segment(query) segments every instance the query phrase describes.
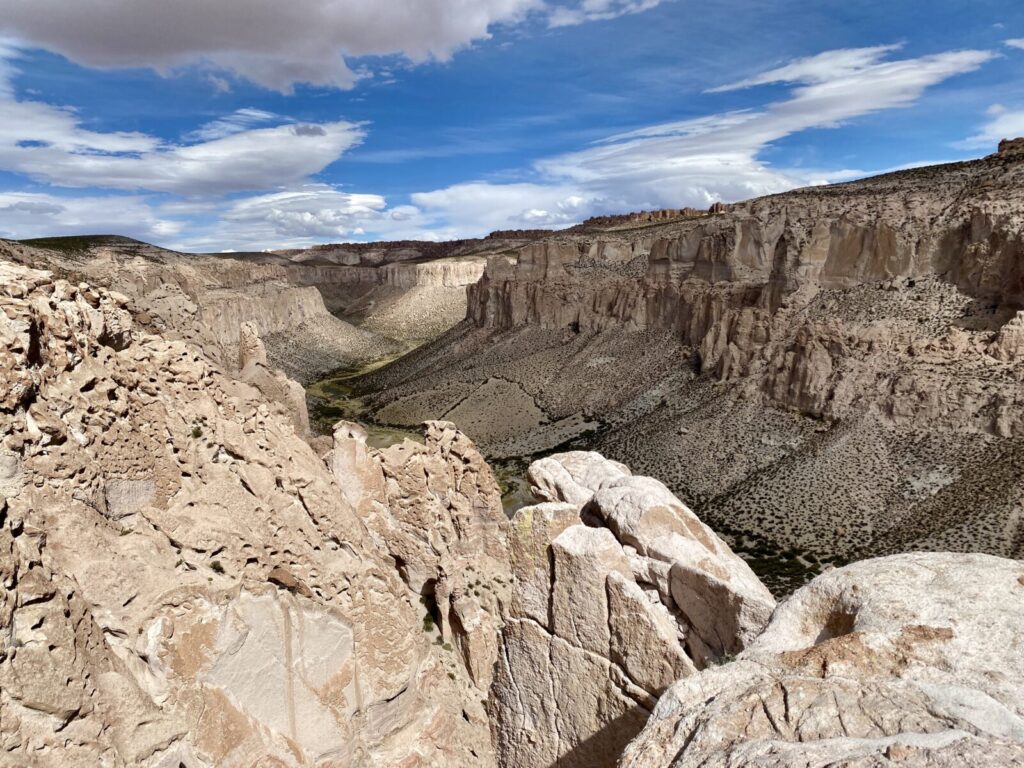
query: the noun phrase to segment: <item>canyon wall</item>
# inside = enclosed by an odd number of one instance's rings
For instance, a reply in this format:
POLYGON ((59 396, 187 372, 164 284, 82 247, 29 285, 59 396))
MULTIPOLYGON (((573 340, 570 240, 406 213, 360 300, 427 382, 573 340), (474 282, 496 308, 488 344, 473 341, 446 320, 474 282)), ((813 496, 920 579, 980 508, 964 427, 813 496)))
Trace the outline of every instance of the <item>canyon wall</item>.
POLYGON ((132 314, 142 326, 166 336, 198 344, 210 358, 227 371, 236 371, 241 323, 252 323, 267 346, 273 363, 304 383, 341 366, 356 367, 401 349, 397 342, 360 329, 330 314, 316 286, 296 284, 290 267, 234 258, 182 254, 139 243, 114 238, 109 246, 102 241, 81 251, 53 251, 12 242, 0 243, 0 255, 31 266, 45 267, 73 282, 87 281, 110 288, 127 297, 132 314))
MULTIPOLYGON (((1008 142, 1001 152, 982 161, 911 171, 833 187, 808 189, 730 206, 728 211, 653 230, 575 237, 555 237, 523 247, 515 256, 491 256, 484 279, 471 289, 468 317, 475 325, 500 331, 530 325, 545 329, 667 331, 697 352, 700 367, 726 379, 746 375, 756 367, 769 368, 761 392, 772 401, 816 416, 844 414, 833 375, 864 347, 899 346, 934 341, 932 354, 941 355, 943 341, 897 333, 871 320, 816 322, 806 317, 816 297, 882 283, 896 290, 931 278, 969 298, 1004 310, 1024 306, 1024 203, 1018 194, 1024 177, 1024 156, 1008 142)), ((1020 422, 994 424, 989 417, 995 398, 978 409, 977 429, 1020 430, 1020 422)), ((894 404, 881 408, 898 414, 905 410, 894 404)))
POLYGON ((804 189, 720 208, 701 216, 675 221, 562 233, 489 257, 485 275, 470 291, 466 322, 359 385, 381 421, 410 425, 428 418, 455 418, 489 456, 504 457, 552 451, 574 440, 659 478, 754 559, 774 589, 790 590, 826 563, 911 549, 955 549, 1024 557, 1024 357, 1024 274, 1024 152, 1008 141, 999 153, 977 161, 909 170, 846 184, 804 189))
MULTIPOLYGON (((293 409, 301 404, 266 399, 265 354, 251 325, 243 330, 242 381, 225 376, 195 345, 146 333, 133 323, 125 296, 0 261, 0 682, 0 762, 36 766, 278 766, 493 765, 483 702, 495 645, 494 623, 484 624, 489 604, 463 597, 466 569, 453 558, 466 551, 501 552, 504 521, 493 476, 466 439, 443 425, 428 434, 426 444, 385 459, 357 451, 343 432, 323 457, 304 441, 293 409), (451 571, 451 607, 441 635, 420 600, 428 592, 405 572, 416 567, 451 571), (425 531, 405 518, 404 508, 433 519, 434 544, 417 563, 409 547, 425 531), (438 504, 425 472, 445 491, 446 505, 438 504), (378 477, 378 485, 358 485, 358 478, 378 477), (454 635, 462 655, 446 643, 454 635)), ((491 576, 484 560, 477 559, 477 579, 491 576)))
MULTIPOLYGON (((133 321, 130 297, 0 260, 0 762, 11 765, 170 768, 457 766, 536 768, 585 766, 810 765, 841 759, 862 764, 1010 766, 1024 759, 1024 691, 1019 680, 1024 570, 1019 562, 978 555, 918 554, 868 561, 824 574, 779 605, 746 563, 663 484, 592 452, 568 451, 533 462, 527 475, 535 502, 506 519, 497 481, 477 447, 449 421, 424 424, 423 438, 376 451, 359 426, 341 421, 330 438, 307 438, 297 385, 272 368, 255 324, 238 328, 237 379, 226 374, 195 344, 150 333, 133 321)), ((1008 333, 999 349, 1014 350, 1016 336, 1008 333)))

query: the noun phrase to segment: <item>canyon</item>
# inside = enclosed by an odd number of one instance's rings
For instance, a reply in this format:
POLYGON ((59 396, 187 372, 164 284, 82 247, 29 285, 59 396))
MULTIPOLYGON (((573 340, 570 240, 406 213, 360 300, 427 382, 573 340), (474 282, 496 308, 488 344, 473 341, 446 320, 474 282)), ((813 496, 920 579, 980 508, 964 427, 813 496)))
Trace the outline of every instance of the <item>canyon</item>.
POLYGON ((412 425, 428 418, 450 418, 493 458, 539 456, 565 445, 583 445, 663 480, 707 522, 756 562, 774 590, 790 591, 826 564, 918 549, 980 551, 1011 557, 1024 555, 1022 422, 1020 330, 1024 155, 1019 143, 1005 142, 998 153, 978 161, 915 169, 836 186, 805 189, 658 222, 626 217, 596 222, 490 258, 482 280, 470 288, 468 318, 441 337, 360 381, 355 392, 369 400, 372 418, 391 425, 412 425))
POLYGON ((596 219, 562 233, 502 232, 473 242, 336 245, 267 253, 185 254, 114 236, 0 242, 0 766, 195 768, 258 766, 492 766, 496 768, 1024 765, 1024 525, 1021 520, 1024 353, 1024 140, 1011 141, 982 161, 918 169, 729 205, 596 219), (334 381, 357 420, 310 418, 334 381), (521 502, 509 505, 497 465, 521 465, 521 502), (396 439, 373 439, 386 426, 396 439))

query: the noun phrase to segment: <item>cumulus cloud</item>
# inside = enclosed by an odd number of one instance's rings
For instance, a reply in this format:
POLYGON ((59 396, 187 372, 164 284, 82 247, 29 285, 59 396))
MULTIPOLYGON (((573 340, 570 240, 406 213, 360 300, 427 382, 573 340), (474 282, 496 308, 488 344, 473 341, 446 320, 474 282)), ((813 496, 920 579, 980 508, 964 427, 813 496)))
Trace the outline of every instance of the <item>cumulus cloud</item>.
POLYGON ((1009 39, 1005 41, 1005 45, 1009 47, 1024 50, 1024 38, 1016 38, 1014 39, 1009 39))
POLYGON ((490 184, 482 182, 469 182, 434 191, 414 194, 411 201, 423 211, 427 219, 442 222, 454 232, 477 235, 504 228, 537 228, 567 226, 577 222, 586 213, 601 203, 591 195, 583 194, 570 186, 529 183, 509 184, 490 184))
MULTIPOLYGON (((362 139, 362 126, 345 123, 302 125, 258 110, 242 110, 203 126, 189 144, 171 145, 139 133, 94 133, 83 128, 73 112, 42 103, 16 101, 4 78, 4 58, 0 63, 0 168, 19 171, 54 183, 173 192, 207 200, 169 201, 152 208, 136 197, 87 198, 81 203, 61 198, 0 196, 1 219, 10 234, 94 231, 99 228, 152 236, 159 242, 193 250, 258 249, 343 240, 462 237, 510 227, 562 227, 599 214, 658 207, 705 206, 717 200, 737 200, 809 184, 849 178, 856 172, 776 168, 760 159, 764 148, 787 136, 811 128, 834 127, 871 112, 913 105, 929 87, 980 67, 995 54, 983 51, 956 51, 914 58, 894 59, 891 45, 831 52, 787 64, 723 87, 728 90, 780 83, 790 85, 786 97, 759 107, 646 126, 609 136, 578 151, 544 159, 525 169, 520 183, 467 182, 411 195, 411 205, 392 206, 381 196, 310 183, 308 178, 362 139), (231 200, 214 197, 221 192, 255 189, 261 193, 231 200), (138 220, 134 229, 117 225, 126 210, 138 220)), ((991 146, 995 134, 1024 134, 1023 113, 994 108, 988 124, 972 141, 991 146)))
POLYGON ((350 88, 358 77, 345 59, 359 56, 400 54, 417 63, 430 59, 447 60, 457 50, 486 37, 494 25, 522 22, 531 12, 546 12, 544 0, 290 0, 96 0, 69 3, 65 0, 0 0, 0 32, 60 53, 85 66, 98 68, 151 67, 164 72, 186 65, 200 64, 229 72, 275 90, 288 92, 295 83, 350 88))
POLYGON ((0 192, 0 238, 23 239, 48 236, 116 233, 151 241, 162 242, 179 235, 184 223, 175 219, 162 217, 155 212, 146 199, 136 196, 87 196, 66 198, 44 193, 0 192))
POLYGON ((313 125, 285 124, 255 127, 281 118, 256 109, 243 109, 203 127, 186 137, 183 144, 172 144, 139 132, 99 132, 85 129, 76 110, 15 97, 11 84, 17 53, 12 47, 0 48, 0 169, 17 172, 56 186, 85 187, 166 192, 192 196, 259 190, 300 182, 326 167, 363 139, 363 127, 344 121, 313 125))
POLYGON ((368 223, 383 220, 386 201, 381 195, 348 193, 325 184, 311 184, 300 188, 247 198, 237 202, 223 214, 222 219, 232 224, 262 227, 272 232, 277 239, 314 238, 338 239, 363 234, 368 223))

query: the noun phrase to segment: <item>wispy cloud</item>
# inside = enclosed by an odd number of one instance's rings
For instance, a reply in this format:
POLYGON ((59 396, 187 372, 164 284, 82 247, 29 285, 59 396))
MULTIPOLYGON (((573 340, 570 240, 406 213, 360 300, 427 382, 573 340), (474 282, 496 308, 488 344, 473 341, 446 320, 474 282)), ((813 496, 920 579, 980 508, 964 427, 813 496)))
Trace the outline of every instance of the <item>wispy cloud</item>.
MULTIPOLYGON (((833 179, 827 170, 773 168, 759 158, 763 150, 775 141, 810 128, 835 127, 853 119, 882 110, 907 107, 916 102, 925 90, 954 76, 976 70, 996 55, 986 51, 955 51, 915 58, 891 60, 894 45, 828 52, 781 66, 724 87, 729 90, 781 82, 794 84, 787 98, 760 108, 709 115, 699 118, 647 126, 613 136, 583 150, 539 161, 533 166, 541 181, 528 184, 463 184, 412 198, 419 205, 430 208, 439 218, 462 224, 461 233, 479 233, 486 227, 527 225, 531 220, 543 224, 568 223, 596 213, 654 207, 705 206, 717 200, 737 200, 833 179), (462 216, 466 207, 482 216, 478 227, 462 216)), ((836 171, 836 177, 849 178, 848 172, 836 171)))
POLYGON ((896 45, 880 46, 828 51, 817 55, 796 60, 779 67, 759 74, 753 77, 710 89, 707 93, 719 93, 733 91, 775 83, 797 83, 816 84, 825 83, 852 76, 873 66, 886 54, 897 50, 902 46, 896 45))
POLYGON ((0 51, 0 168, 58 186, 169 192, 189 196, 260 190, 302 181, 326 167, 363 139, 363 127, 346 121, 310 125, 289 123, 268 127, 254 127, 272 120, 285 120, 262 110, 244 109, 201 127, 178 146, 139 132, 96 132, 84 128, 77 111, 37 101, 17 99, 11 84, 16 53, 10 46, 0 51))
POLYGON ((1000 140, 1024 136, 1024 109, 1011 109, 999 104, 990 107, 987 111, 987 120, 977 133, 965 140, 956 144, 957 148, 970 150, 983 149, 993 150, 1000 140))
POLYGON ((549 26, 554 27, 572 26, 594 21, 603 21, 643 12, 655 8, 666 0, 584 0, 571 5, 557 5, 550 10, 548 20, 549 26))
POLYGON ((1015 39, 1009 39, 1004 41, 1006 46, 1013 48, 1024 50, 1024 38, 1017 38, 1015 39))
POLYGON ((184 138, 188 141, 211 141, 248 130, 259 125, 274 121, 280 121, 279 116, 267 111, 251 108, 243 108, 236 111, 230 115, 214 120, 187 134, 184 138))

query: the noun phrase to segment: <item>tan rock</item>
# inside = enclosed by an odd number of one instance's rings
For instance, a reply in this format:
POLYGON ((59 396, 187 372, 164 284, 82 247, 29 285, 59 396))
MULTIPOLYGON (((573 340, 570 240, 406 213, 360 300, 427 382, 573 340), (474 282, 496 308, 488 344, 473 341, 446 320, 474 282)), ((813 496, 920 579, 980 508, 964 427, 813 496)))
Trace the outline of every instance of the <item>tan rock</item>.
POLYGON ((1024 761, 1024 691, 1018 670, 1024 667, 1024 648, 1017 637, 1024 615, 1021 563, 982 555, 910 554, 862 562, 824 574, 780 605, 764 633, 735 661, 682 680, 664 695, 642 734, 626 750, 621 763, 624 768, 644 768, 751 764, 776 766, 836 764, 868 765, 1005 766, 1024 761))
POLYGON ((593 453, 571 452, 533 462, 527 474, 541 504, 517 511, 510 527, 510 550, 514 581, 490 702, 495 745, 500 765, 523 768, 546 766, 613 766, 627 742, 637 733, 660 694, 677 679, 693 674, 713 658, 743 648, 766 623, 774 601, 745 565, 659 482, 631 475, 628 469, 593 453))
MULTIPOLYGON (((349 503, 327 465, 298 434, 288 412, 251 385, 225 376, 196 347, 135 330, 117 296, 0 262, 0 313, 11 341, 3 350, 0 390, 12 395, 0 410, 0 442, 4 447, 4 495, 0 508, 0 740, 4 764, 50 766, 164 766, 339 765, 493 765, 479 691, 463 665, 423 631, 421 608, 400 578, 386 546, 371 534, 358 506, 349 503)), ((483 542, 472 516, 486 510, 470 501, 469 444, 442 431, 436 436, 459 466, 428 462, 433 515, 458 513, 460 529, 473 546, 483 542), (448 481, 456 474, 464 481, 461 498, 448 481)), ((479 642, 467 651, 472 674, 486 676, 487 649, 479 642)), ((254 334, 245 369, 267 375, 254 334)), ((403 490, 396 480, 395 494, 423 492, 422 484, 403 490)), ((458 614, 470 625, 474 614, 460 605, 458 614)))

